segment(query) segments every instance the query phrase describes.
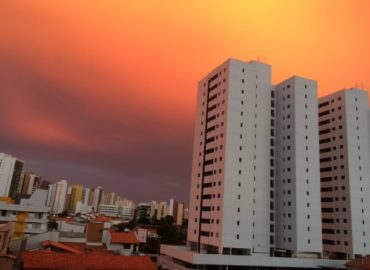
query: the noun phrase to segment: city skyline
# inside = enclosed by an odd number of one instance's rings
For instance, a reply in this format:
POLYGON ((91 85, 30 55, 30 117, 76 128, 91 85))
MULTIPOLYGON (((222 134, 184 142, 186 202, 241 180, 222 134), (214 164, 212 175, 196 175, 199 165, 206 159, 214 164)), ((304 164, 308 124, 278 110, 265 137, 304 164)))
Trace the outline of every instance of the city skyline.
POLYGON ((354 4, 334 1, 266 2, 261 3, 237 2, 233 5, 223 2, 188 2, 186 6, 172 3, 159 7, 153 3, 132 3, 112 2, 108 4, 97 1, 63 2, 34 1, 30 2, 2 1, 0 5, 0 23, 3 27, 0 36, 0 76, 2 97, 0 101, 0 151, 11 154, 25 161, 25 170, 35 172, 53 181, 65 178, 72 182, 90 186, 101 186, 138 200, 162 199, 163 193, 187 202, 189 193, 194 120, 196 105, 196 87, 198 80, 206 75, 210 69, 230 57, 241 59, 258 59, 273 66, 273 84, 293 74, 298 74, 318 81, 318 96, 323 96, 341 89, 355 86, 366 89, 370 86, 370 55, 365 53, 370 44, 367 30, 370 20, 366 13, 370 4, 364 0, 354 4))

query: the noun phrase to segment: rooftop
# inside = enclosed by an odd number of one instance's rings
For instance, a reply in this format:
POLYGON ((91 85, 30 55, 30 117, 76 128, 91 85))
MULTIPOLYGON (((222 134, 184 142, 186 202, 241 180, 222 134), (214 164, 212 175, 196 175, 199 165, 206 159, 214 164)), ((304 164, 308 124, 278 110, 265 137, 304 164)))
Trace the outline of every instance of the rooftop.
POLYGON ((69 269, 78 270, 150 270, 155 270, 157 269, 154 263, 146 256, 124 256, 109 254, 84 254, 62 253, 57 253, 50 251, 34 251, 30 252, 25 252, 22 254, 23 266, 24 269, 60 269, 71 270, 69 269))
POLYGON ((42 241, 42 246, 45 247, 51 247, 59 249, 65 251, 75 254, 82 254, 82 252, 78 249, 76 249, 72 247, 66 245, 62 243, 52 241, 48 240, 44 240, 46 241, 42 241))
POLYGON ((140 243, 136 236, 133 232, 119 232, 112 230, 110 231, 111 237, 111 243, 128 244, 136 244, 140 243))

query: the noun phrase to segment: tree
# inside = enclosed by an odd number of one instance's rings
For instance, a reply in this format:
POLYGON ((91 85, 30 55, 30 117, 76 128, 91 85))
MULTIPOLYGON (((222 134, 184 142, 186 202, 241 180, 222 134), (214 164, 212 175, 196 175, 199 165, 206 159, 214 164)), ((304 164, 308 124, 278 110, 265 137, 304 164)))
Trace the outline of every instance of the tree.
POLYGON ((67 211, 63 211, 63 212, 58 214, 59 217, 68 217, 68 212, 67 211))
POLYGON ((131 230, 130 231, 134 229, 136 225, 134 221, 132 220, 128 221, 130 222, 124 223, 119 223, 117 226, 117 230, 121 232, 123 232, 127 230, 131 230))
POLYGON ((186 232, 185 234, 183 230, 181 230, 174 224, 174 220, 172 216, 167 216, 163 218, 162 218, 160 222, 160 225, 158 229, 158 235, 160 236, 161 240, 161 244, 169 244, 178 245, 183 243, 186 239, 186 232))
POLYGON ((147 242, 140 245, 139 250, 140 252, 145 253, 151 253, 153 254, 158 253, 159 245, 159 239, 157 238, 148 237, 147 240, 147 242))
POLYGON ((54 220, 50 220, 49 222, 48 220, 47 226, 49 231, 54 231, 58 230, 58 223, 54 220))
POLYGON ((150 220, 146 218, 140 217, 138 221, 137 220, 137 224, 148 225, 150 225, 150 220))

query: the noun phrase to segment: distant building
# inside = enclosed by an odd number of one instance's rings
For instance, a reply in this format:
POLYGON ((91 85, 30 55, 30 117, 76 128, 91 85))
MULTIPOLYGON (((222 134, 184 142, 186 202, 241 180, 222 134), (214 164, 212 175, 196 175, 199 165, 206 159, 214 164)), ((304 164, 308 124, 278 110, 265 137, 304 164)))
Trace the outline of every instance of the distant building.
POLYGON ((189 208, 185 208, 184 211, 184 220, 188 220, 189 214, 189 208))
POLYGON ((79 202, 77 202, 75 210, 75 213, 85 214, 92 213, 92 206, 89 205, 81 202, 80 200, 79 202))
POLYGON ((50 203, 51 211, 56 214, 61 213, 65 210, 65 204, 67 191, 68 185, 66 180, 62 180, 52 185, 51 186, 49 191, 51 192, 50 194, 50 198, 48 198, 48 199, 50 203))
POLYGON ((114 192, 103 192, 102 197, 101 203, 104 204, 110 205, 114 205, 116 202, 118 198, 117 194, 114 192))
POLYGON ((99 215, 104 215, 110 217, 117 217, 119 216, 121 211, 120 206, 116 205, 103 204, 99 204, 98 211, 99 215))
POLYGON ((135 211, 135 204, 133 201, 125 199, 126 198, 121 198, 120 200, 116 201, 116 205, 119 205, 120 207, 120 215, 122 219, 127 220, 132 220, 134 219, 135 211))
POLYGON ((178 203, 177 208, 177 214, 176 219, 174 216, 175 223, 176 225, 181 226, 183 222, 184 216, 184 204, 182 203, 178 203))
POLYGON ((145 219, 146 219, 150 220, 151 216, 150 217, 151 211, 151 205, 147 203, 138 203, 136 211, 137 211, 136 220, 145 219))
POLYGON ((163 218, 167 215, 168 215, 168 207, 167 202, 164 201, 157 204, 157 206, 156 219, 159 220, 163 218))
POLYGON ((41 176, 38 175, 34 173, 28 172, 24 173, 23 172, 21 179, 18 191, 18 193, 22 194, 26 194, 31 195, 36 189, 40 188, 41 184, 41 176))
POLYGON ((0 153, 0 196, 6 197, 10 197, 14 198, 19 188, 20 181, 23 167, 23 161, 20 160, 10 155, 4 153, 0 153))
POLYGON ((81 185, 72 185, 71 188, 71 193, 70 197, 68 210, 71 212, 76 213, 76 209, 77 203, 82 201, 83 194, 84 190, 84 187, 81 185))
POLYGON ((103 191, 101 187, 100 186, 98 187, 93 189, 92 203, 93 211, 93 212, 97 212, 98 211, 98 207, 101 202, 102 196, 103 191))
POLYGON ((177 212, 178 202, 174 199, 170 199, 168 210, 168 215, 172 216, 174 219, 176 223, 177 216, 177 212))

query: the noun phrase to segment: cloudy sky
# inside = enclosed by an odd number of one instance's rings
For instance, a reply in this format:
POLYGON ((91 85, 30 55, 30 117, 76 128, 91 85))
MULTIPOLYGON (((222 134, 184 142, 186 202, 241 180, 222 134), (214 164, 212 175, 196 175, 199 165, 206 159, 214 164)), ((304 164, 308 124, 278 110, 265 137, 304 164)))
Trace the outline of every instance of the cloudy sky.
POLYGON ((274 83, 296 74, 318 80, 320 96, 343 88, 357 86, 370 89, 370 18, 368 14, 370 2, 365 0, 347 1, 219 1, 215 0, 193 1, 37 1, 1 0, 0 6, 0 150, 25 160, 25 170, 33 171, 52 181, 62 179, 92 187, 100 185, 107 191, 116 191, 121 195, 136 200, 166 200, 172 197, 188 201, 197 81, 213 68, 230 57, 248 61, 259 59, 272 65, 274 83))

